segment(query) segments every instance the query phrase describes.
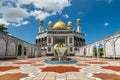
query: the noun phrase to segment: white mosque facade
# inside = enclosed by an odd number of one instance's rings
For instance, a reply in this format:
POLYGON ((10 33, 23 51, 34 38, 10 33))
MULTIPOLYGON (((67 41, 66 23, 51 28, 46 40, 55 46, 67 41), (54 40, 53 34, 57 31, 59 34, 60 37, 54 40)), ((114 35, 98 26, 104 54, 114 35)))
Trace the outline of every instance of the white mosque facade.
POLYGON ((74 26, 72 26, 72 22, 70 20, 67 25, 62 21, 58 21, 57 23, 53 25, 54 24, 50 21, 49 23, 48 21, 48 28, 45 32, 43 28, 44 28, 44 22, 45 21, 41 20, 40 21, 39 33, 36 36, 36 45, 42 48, 42 50, 46 51, 42 54, 45 55, 50 56, 54 55, 54 49, 53 49, 55 44, 59 42, 61 42, 65 43, 68 49, 68 54, 71 55, 75 55, 75 50, 79 48, 79 47, 84 45, 85 43, 84 35, 85 34, 81 33, 81 26, 80 19, 77 19, 76 24, 77 22, 77 28, 76 32, 72 27, 74 26))

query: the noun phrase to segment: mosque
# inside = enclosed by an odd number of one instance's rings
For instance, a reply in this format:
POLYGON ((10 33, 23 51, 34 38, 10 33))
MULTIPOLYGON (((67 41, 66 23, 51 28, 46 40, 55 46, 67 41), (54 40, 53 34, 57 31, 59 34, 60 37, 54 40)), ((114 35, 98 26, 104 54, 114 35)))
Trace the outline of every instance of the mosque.
POLYGON ((36 45, 40 47, 41 47, 42 51, 45 51, 43 55, 48 56, 52 56, 54 52, 53 48, 54 46, 57 42, 61 42, 65 43, 68 49, 69 56, 70 55, 75 55, 75 50, 79 49, 79 47, 85 45, 85 40, 84 35, 81 31, 81 22, 79 18, 78 20, 77 18, 76 23, 77 30, 74 30, 73 27, 72 23, 70 20, 67 25, 62 21, 60 20, 53 25, 52 21, 49 21, 48 23, 48 27, 46 31, 44 31, 44 20, 40 20, 39 31, 37 35, 36 36, 36 45))
POLYGON ((62 21, 60 20, 53 25, 54 24, 50 21, 49 20, 47 28, 48 27, 46 31, 44 29, 44 20, 40 20, 39 31, 37 35, 36 36, 36 43, 35 45, 27 42, 18 38, 15 37, 11 35, 6 34, 0 31, 0 59, 5 59, 14 58, 21 59, 37 57, 44 56, 52 56, 54 52, 53 48, 55 47, 53 46, 59 42, 63 42, 67 47, 68 51, 68 55, 83 56, 90 57, 94 57, 115 58, 120 58, 120 32, 117 32, 100 40, 94 42, 89 44, 85 45, 85 36, 81 31, 81 22, 79 18, 78 20, 77 18, 76 23, 77 30, 74 30, 73 27, 72 23, 70 20, 67 25, 62 21))

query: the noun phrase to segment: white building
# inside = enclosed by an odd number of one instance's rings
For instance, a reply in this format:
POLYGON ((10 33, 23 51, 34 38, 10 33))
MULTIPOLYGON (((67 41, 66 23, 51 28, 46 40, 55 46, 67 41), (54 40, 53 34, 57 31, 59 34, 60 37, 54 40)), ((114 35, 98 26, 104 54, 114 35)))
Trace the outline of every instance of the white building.
POLYGON ((68 48, 68 54, 71 55, 75 55, 75 49, 78 49, 79 47, 84 45, 85 43, 84 34, 82 34, 81 29, 80 19, 77 19, 77 30, 75 31, 72 27, 72 23, 73 22, 69 21, 66 27, 66 24, 64 22, 60 21, 58 21, 53 27, 53 23, 51 22, 52 21, 48 22, 48 28, 45 32, 43 28, 44 28, 44 21, 42 20, 40 20, 40 25, 38 34, 36 36, 36 45, 42 47, 42 51, 43 51, 45 52, 41 55, 45 55, 49 56, 53 55, 54 51, 53 50, 54 45, 58 42, 62 42, 65 43, 68 48))

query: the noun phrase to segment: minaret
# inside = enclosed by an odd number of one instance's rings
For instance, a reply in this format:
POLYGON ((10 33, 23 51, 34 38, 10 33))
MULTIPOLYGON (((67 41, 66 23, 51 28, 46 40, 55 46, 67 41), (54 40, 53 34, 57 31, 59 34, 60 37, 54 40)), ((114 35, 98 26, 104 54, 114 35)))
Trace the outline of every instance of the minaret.
POLYGON ((44 32, 44 27, 43 29, 44 24, 44 20, 42 19, 41 18, 39 25, 39 33, 44 32))
POLYGON ((51 30, 53 26, 53 25, 52 21, 49 21, 48 24, 48 29, 51 30))
POLYGON ((79 32, 80 34, 81 30, 81 26, 80 19, 77 19, 77 25, 76 23, 77 27, 77 32, 79 32))
POLYGON ((67 27, 67 29, 72 29, 72 23, 73 22, 69 21, 67 27))

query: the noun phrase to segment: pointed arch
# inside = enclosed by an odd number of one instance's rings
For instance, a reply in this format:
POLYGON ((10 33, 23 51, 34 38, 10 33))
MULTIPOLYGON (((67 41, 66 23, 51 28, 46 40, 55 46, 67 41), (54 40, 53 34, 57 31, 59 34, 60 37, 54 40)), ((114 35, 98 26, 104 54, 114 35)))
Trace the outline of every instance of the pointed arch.
POLYGON ((1 38, 0 41, 0 56, 5 56, 6 52, 6 44, 5 40, 1 38))
POLYGON ((104 48, 103 44, 100 43, 98 46, 99 57, 100 56, 101 58, 104 54, 103 46, 104 48))
POLYGON ((118 38, 115 42, 115 48, 116 56, 120 56, 120 38, 118 38))
POLYGON ((114 56, 113 49, 112 45, 110 41, 107 41, 105 44, 105 52, 106 50, 105 54, 106 52, 106 57, 113 57, 114 56))
POLYGON ((20 43, 18 46, 18 56, 21 56, 22 54, 22 45, 20 43))
POLYGON ((96 57, 97 57, 97 46, 95 44, 93 47, 93 56, 96 57))
POLYGON ((8 49, 8 53, 7 56, 15 56, 15 53, 16 49, 15 51, 16 47, 16 44, 13 42, 12 41, 9 45, 8 49))

